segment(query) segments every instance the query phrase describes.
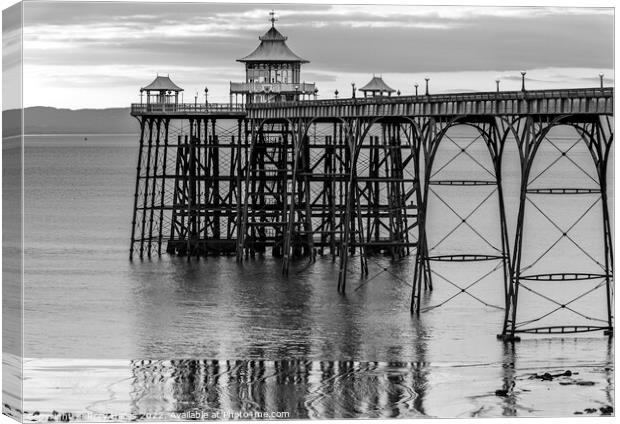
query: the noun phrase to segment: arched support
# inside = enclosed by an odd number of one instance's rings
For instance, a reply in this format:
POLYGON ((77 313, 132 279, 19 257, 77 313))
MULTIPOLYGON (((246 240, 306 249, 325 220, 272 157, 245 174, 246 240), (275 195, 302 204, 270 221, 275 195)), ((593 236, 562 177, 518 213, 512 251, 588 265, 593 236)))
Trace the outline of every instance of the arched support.
MULTIPOLYGON (((504 289, 505 297, 508 289, 507 281, 511 272, 510 255, 505 208, 503 197, 501 169, 503 148, 508 132, 500 130, 496 121, 492 118, 472 116, 459 116, 449 119, 431 119, 421 122, 418 126, 421 137, 416 147, 418 160, 416 168, 421 173, 420 160, 423 160, 424 177, 420 179, 421 183, 418 192, 418 223, 419 237, 414 272, 414 278, 410 311, 418 315, 421 310, 421 294, 422 286, 433 291, 430 261, 477 261, 498 260, 502 261, 504 289), (441 243, 461 225, 466 225, 490 247, 497 252, 490 255, 482 253, 430 256, 430 251, 441 243), (427 214, 430 191, 434 193, 460 220, 459 224, 438 243, 429 250, 428 241, 427 214), (444 200, 430 186, 477 187, 495 186, 494 190, 466 216, 461 216, 444 200), (468 220, 496 191, 498 195, 499 225, 501 244, 499 248, 488 241, 469 224, 468 220), (458 125, 465 125, 473 128, 480 134, 465 147, 458 146, 460 151, 438 170, 434 170, 435 158, 448 130, 458 125), (467 155, 490 175, 483 180, 459 180, 451 179, 445 180, 435 178, 436 174, 463 153, 467 155), (467 149, 480 137, 487 148, 493 169, 487 169, 468 153, 467 149)), ((464 288, 455 283, 447 281, 460 289, 460 293, 467 293, 472 284, 464 288)), ((482 299, 469 295, 479 302, 488 305, 482 299)))
POLYGON ((418 241, 414 266, 414 274, 412 288, 412 297, 410 307, 410 312, 419 315, 420 311, 421 295, 422 285, 431 290, 433 289, 432 282, 432 277, 430 271, 430 264, 428 260, 428 249, 426 239, 426 218, 428 191, 429 188, 427 182, 430 178, 431 163, 429 162, 431 141, 434 139, 433 131, 437 130, 433 119, 424 120, 418 119, 413 121, 412 128, 416 129, 417 138, 416 136, 413 143, 414 157, 414 166, 416 178, 418 182, 416 193, 417 206, 418 210, 418 241))
POLYGON ((588 146, 596 167, 601 196, 601 202, 603 221, 603 233, 605 257, 604 262, 607 318, 608 329, 604 331, 606 335, 612 336, 614 331, 613 316, 613 277, 614 267, 613 244, 613 234, 611 230, 611 223, 608 199, 608 189, 607 178, 609 157, 613 141, 613 128, 609 116, 601 117, 592 124, 593 128, 589 138, 586 131, 578 130, 581 136, 588 146))
POLYGON ((520 195, 512 262, 513 272, 510 284, 502 333, 498 337, 506 341, 519 340, 519 334, 558 334, 603 331, 607 334, 613 334, 612 298, 613 270, 613 252, 606 189, 607 159, 613 138, 611 131, 604 131, 600 118, 567 115, 553 118, 540 117, 536 119, 530 116, 517 122, 513 130, 518 146, 521 162, 521 178, 520 195), (568 239, 583 252, 601 266, 601 264, 573 240, 569 233, 593 207, 596 201, 568 228, 560 227, 530 199, 530 196, 559 195, 600 196, 602 208, 604 257, 602 261, 602 275, 563 269, 559 271, 542 274, 526 271, 537 263, 563 239, 568 239), (542 188, 533 186, 532 182, 549 169, 549 166, 532 179, 532 169, 541 145, 547 141, 560 151, 561 157, 568 157, 568 152, 576 143, 564 151, 546 138, 552 129, 562 125, 572 127, 577 131, 590 152, 597 175, 597 188, 581 187, 562 187, 542 188), (526 249, 524 231, 526 227, 525 210, 528 203, 538 210, 560 232, 562 236, 529 265, 523 265, 523 253, 526 249), (541 281, 584 281, 601 278, 604 282, 570 300, 556 300, 530 287, 532 282, 541 281), (556 305, 549 313, 518 323, 519 292, 522 287, 556 305), (572 303, 602 286, 606 289, 606 319, 586 315, 575 308, 572 303), (583 324, 565 324, 541 325, 537 323, 561 309, 576 314, 584 320, 583 324))
MULTIPOLYGON (((356 207, 355 202, 357 198, 357 162, 361 148, 362 143, 371 127, 377 121, 376 119, 368 120, 359 118, 346 121, 344 122, 345 134, 345 142, 348 147, 348 169, 345 171, 348 177, 345 186, 345 201, 344 216, 342 220, 342 238, 340 252, 340 257, 338 285, 338 292, 345 293, 346 289, 347 271, 349 252, 352 247, 351 239, 355 231, 354 227, 353 212, 356 207)), ((367 271, 365 263, 365 258, 361 254, 362 269, 367 271)))

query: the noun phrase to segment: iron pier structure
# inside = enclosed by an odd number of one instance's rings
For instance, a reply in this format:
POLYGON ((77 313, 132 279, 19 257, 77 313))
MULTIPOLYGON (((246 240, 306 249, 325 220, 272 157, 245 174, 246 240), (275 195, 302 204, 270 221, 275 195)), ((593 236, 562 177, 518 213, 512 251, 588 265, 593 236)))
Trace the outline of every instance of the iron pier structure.
MULTIPOLYGON (((494 261, 501 270, 505 303, 505 315, 500 338, 516 340, 520 333, 568 333, 598 331, 613 333, 613 251, 607 175, 613 139, 613 88, 574 89, 311 100, 242 104, 174 104, 166 103, 132 104, 131 114, 140 122, 140 142, 129 258, 149 258, 167 253, 191 257, 235 254, 238 260, 267 252, 282 259, 282 271, 287 274, 293 258, 329 255, 339 262, 338 292, 346 292, 349 257, 359 255, 360 273, 368 274, 368 257, 382 253, 397 259, 415 254, 411 312, 420 314, 422 290, 433 290, 433 263, 494 261), (486 250, 465 252, 456 245, 453 253, 434 254, 428 240, 429 198, 443 189, 440 200, 448 205, 450 197, 490 187, 492 192, 482 201, 494 203, 498 244, 488 241, 486 250), (571 269, 551 263, 544 272, 531 272, 532 264, 524 262, 524 253, 535 239, 527 230, 532 219, 525 210, 533 205, 558 229, 558 241, 532 262, 538 263, 563 240, 576 244, 570 232, 586 214, 596 210, 601 223, 600 250, 585 253, 598 269, 571 269), (522 290, 539 293, 535 286, 559 281, 574 284, 596 281, 595 289, 604 291, 606 319, 595 320, 573 309, 571 303, 556 302, 555 308, 573 311, 584 319, 582 324, 538 326, 536 318, 522 322, 518 316, 528 305, 518 307, 522 290), (540 176, 554 165, 536 168, 537 155, 546 146, 556 150, 560 157, 567 157, 577 143, 586 147, 595 173, 586 172, 560 186, 539 186, 540 176), (436 157, 442 146, 458 144, 454 157, 467 155, 481 165, 483 176, 439 178, 436 157), (517 151, 520 186, 517 210, 506 210, 502 177, 504 151, 511 143, 517 151), (563 199, 589 206, 579 221, 559 225, 537 205, 543 198, 563 199), (560 126, 576 133, 577 141, 569 145, 556 142, 548 135, 560 126), (447 134, 455 127, 468 127, 472 139, 457 143, 447 134), (475 158, 470 147, 482 142, 484 157, 475 158), (510 231, 509 219, 516 223, 510 231)), ((458 217, 457 226, 470 226, 470 216, 453 211, 458 217)))
POLYGON ((230 82, 229 104, 209 104, 206 86, 204 102, 182 103, 183 89, 162 75, 140 90, 140 103, 131 105, 131 113, 140 123, 140 142, 129 258, 149 258, 167 253, 183 256, 236 255, 238 261, 266 252, 282 259, 282 272, 287 275, 292 259, 328 256, 339 263, 337 291, 345 294, 353 256, 363 278, 369 275, 369 262, 375 255, 388 254, 395 264, 414 253, 411 310, 415 315, 437 306, 422 305, 422 291, 432 291, 435 275, 459 290, 443 304, 462 293, 487 306, 492 306, 472 292, 473 287, 494 271, 502 272, 504 317, 500 339, 516 340, 520 333, 573 333, 599 331, 613 334, 613 252, 607 176, 613 137, 613 88, 597 88, 527 91, 523 71, 521 91, 496 92, 430 95, 427 77, 424 95, 403 96, 376 75, 357 91, 353 83, 351 98, 317 101, 318 87, 301 79, 301 66, 309 61, 295 54, 286 44, 287 39, 275 26, 275 14, 271 13, 271 26, 253 52, 237 61, 245 65, 245 82, 230 82), (470 264, 494 264, 490 272, 468 284, 444 276, 436 268, 454 262, 464 269, 470 264), (594 215, 599 234, 583 245, 574 234, 587 215, 594 215), (506 208, 506 182, 501 178, 507 164, 520 186, 518 199, 506 208), (606 312, 603 317, 581 310, 579 301, 595 292, 603 297, 593 303, 606 312), (565 173, 545 184, 545 175, 554 171, 559 160, 575 166, 577 177, 565 173), (561 259, 567 244, 586 256, 587 264, 561 259), (537 310, 527 299, 518 304, 523 295, 536 296, 553 305, 551 310, 537 310), (542 218, 559 236, 544 244, 538 223, 542 218), (449 237, 465 228, 480 245, 475 245, 464 239, 452 244, 449 237), (544 325, 544 318, 564 312, 574 319, 544 325), (452 201, 477 199, 471 211, 464 213, 452 201), (582 214, 566 223, 568 208, 585 204, 582 214), (471 164, 449 173, 450 165, 464 156, 471 164), (573 136, 554 137, 562 128, 573 136), (560 206, 560 218, 549 211, 560 206), (574 153, 581 148, 583 154, 576 160, 574 153), (549 150, 558 157, 549 161, 549 150), (506 149, 518 152, 508 156, 506 149))

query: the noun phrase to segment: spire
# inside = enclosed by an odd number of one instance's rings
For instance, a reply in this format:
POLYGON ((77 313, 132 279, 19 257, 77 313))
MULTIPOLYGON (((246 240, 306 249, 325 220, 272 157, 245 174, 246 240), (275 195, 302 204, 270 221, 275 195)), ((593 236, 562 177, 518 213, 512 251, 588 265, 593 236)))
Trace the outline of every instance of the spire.
POLYGON ((268 14, 270 15, 270 19, 273 29, 275 26, 275 21, 277 21, 277 18, 275 16, 275 12, 272 8, 272 11, 268 14))

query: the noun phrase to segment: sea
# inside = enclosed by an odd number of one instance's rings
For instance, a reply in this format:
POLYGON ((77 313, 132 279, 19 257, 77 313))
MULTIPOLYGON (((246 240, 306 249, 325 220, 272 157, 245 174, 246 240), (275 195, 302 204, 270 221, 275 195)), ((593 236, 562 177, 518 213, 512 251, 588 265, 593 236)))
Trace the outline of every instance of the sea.
MULTIPOLYGON (((234 257, 185 258, 166 255, 145 260, 128 260, 138 143, 137 134, 42 134, 25 136, 24 215, 23 406, 5 390, 4 413, 35 421, 167 420, 208 419, 562 416, 605 414, 614 406, 614 342, 601 332, 559 335, 524 335, 514 344, 498 341, 504 315, 503 272, 497 261, 455 263, 433 262, 433 290, 423 290, 421 315, 410 315, 414 255, 397 260, 379 254, 369 257, 369 275, 360 274, 359 258, 351 257, 347 293, 337 293, 338 262, 328 255, 293 261, 288 277, 282 276, 280 259, 264 254, 238 264, 234 257)), ((523 261, 530 274, 549 272, 600 272, 604 259, 601 203, 599 195, 539 196, 526 206, 523 261)), ((428 227, 430 254, 493 253, 499 242, 498 201, 494 186, 472 187, 433 186, 429 196, 428 227)), ((532 327, 554 325, 603 325, 606 318, 605 287, 601 280, 529 282, 520 292, 518 318, 532 327)), ((595 187, 596 173, 589 153, 574 130, 553 131, 541 148, 532 173, 539 187, 595 187)), ((437 155, 434 179, 489 177, 490 160, 483 142, 472 143, 465 154, 457 155, 471 140, 467 131, 454 132, 437 155)), ((509 235, 514 236, 519 194, 519 159, 515 143, 507 143, 502 172, 509 235)), ((613 205, 613 162, 608 169, 610 205, 613 205)), ((19 364, 20 358, 5 353, 4 364, 19 364)))

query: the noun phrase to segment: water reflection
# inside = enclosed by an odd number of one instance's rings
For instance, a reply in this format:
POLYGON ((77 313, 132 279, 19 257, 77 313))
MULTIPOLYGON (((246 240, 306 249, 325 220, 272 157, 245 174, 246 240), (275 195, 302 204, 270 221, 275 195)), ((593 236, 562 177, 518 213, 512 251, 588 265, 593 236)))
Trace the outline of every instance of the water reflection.
POLYGON ((605 374, 606 387, 604 389, 608 405, 614 405, 614 342, 612 337, 608 337, 607 341, 606 362, 604 370, 605 374))
POLYGON ((290 418, 360 418, 411 417, 423 414, 423 403, 427 372, 425 363, 407 362, 308 361, 304 360, 281 360, 275 361, 253 360, 184 360, 142 360, 132 361, 132 373, 131 412, 136 416, 160 413, 185 413, 197 410, 204 412, 259 412, 284 411, 290 413, 290 418))
POLYGON ((139 337, 140 355, 155 358, 175 357, 175 352, 210 358, 245 358, 241 360, 132 360, 131 412, 136 416, 161 413, 212 412, 259 412, 282 411, 290 413, 290 418, 334 418, 415 416, 424 414, 424 401, 429 369, 427 353, 430 335, 423 320, 412 319, 406 306, 409 287, 376 282, 346 296, 333 296, 330 277, 335 271, 332 261, 318 261, 309 268, 305 262, 293 263, 292 278, 281 277, 276 270, 279 262, 258 258, 248 266, 238 266, 222 258, 205 261, 180 262, 174 259, 169 260, 134 266, 135 297, 138 305, 135 328, 139 337), (157 279, 144 278, 146 272, 159 274, 157 279))
POLYGON ((304 261, 292 262, 291 277, 281 276, 280 262, 269 258, 258 258, 240 266, 231 258, 214 258, 188 262, 182 258, 163 258, 159 260, 132 263, 128 275, 132 283, 132 301, 136 306, 132 313, 131 327, 135 334, 134 344, 136 351, 130 356, 163 359, 179 357, 202 358, 234 358, 276 360, 286 358, 308 358, 314 360, 339 360, 420 361, 413 351, 417 341, 416 319, 409 313, 410 286, 390 280, 387 275, 343 296, 334 295, 333 276, 337 271, 337 265, 328 260, 319 260, 310 266, 304 261))
POLYGON ((516 381, 516 343, 503 343, 503 353, 502 376, 503 383, 502 388, 495 392, 496 394, 503 398, 502 407, 502 416, 517 416, 517 395, 515 391, 516 381))

